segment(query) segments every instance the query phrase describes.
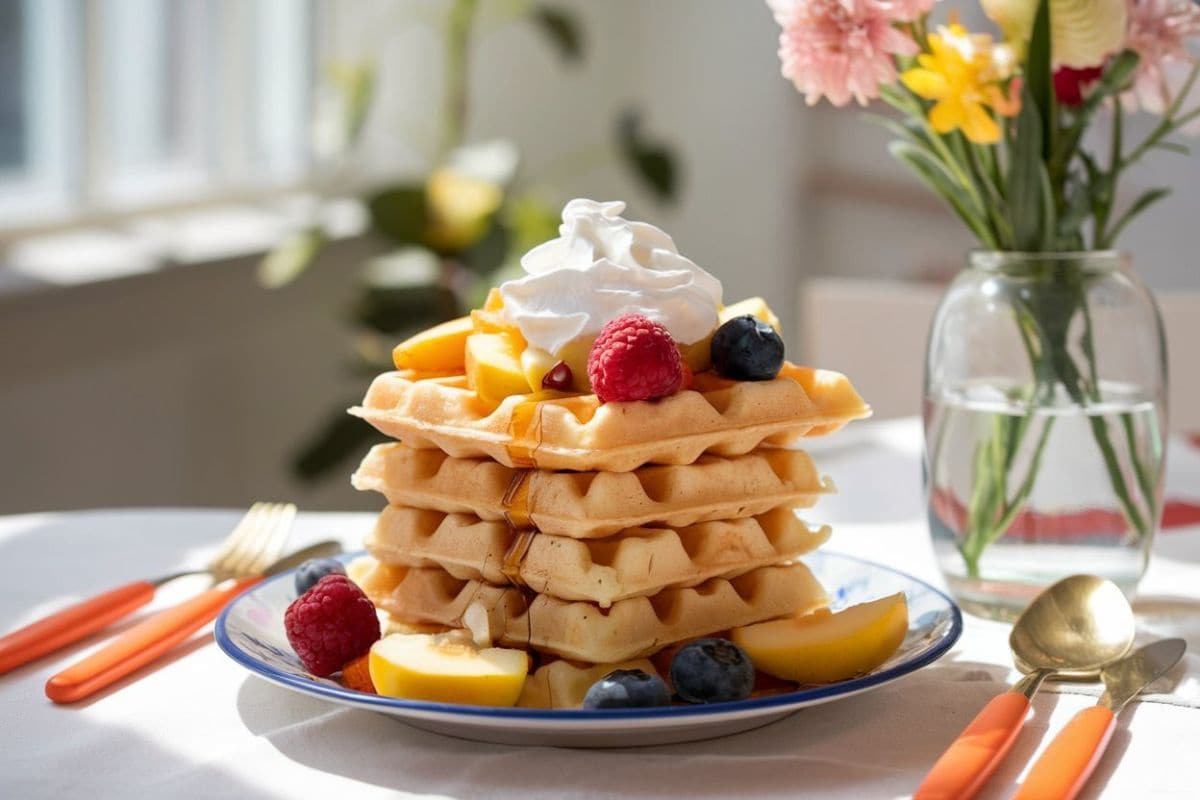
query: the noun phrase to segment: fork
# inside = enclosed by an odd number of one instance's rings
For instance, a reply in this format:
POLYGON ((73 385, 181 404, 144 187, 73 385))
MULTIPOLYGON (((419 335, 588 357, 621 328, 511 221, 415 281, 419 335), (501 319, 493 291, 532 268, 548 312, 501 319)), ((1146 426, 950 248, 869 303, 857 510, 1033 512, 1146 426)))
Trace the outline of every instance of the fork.
POLYGON ((223 543, 219 551, 205 569, 179 571, 150 580, 135 581, 82 601, 0 638, 0 674, 67 646, 128 616, 151 601, 160 585, 182 577, 206 573, 212 575, 214 586, 230 578, 246 578, 256 575, 280 555, 296 513, 294 504, 267 503, 259 502, 252 505, 223 543))

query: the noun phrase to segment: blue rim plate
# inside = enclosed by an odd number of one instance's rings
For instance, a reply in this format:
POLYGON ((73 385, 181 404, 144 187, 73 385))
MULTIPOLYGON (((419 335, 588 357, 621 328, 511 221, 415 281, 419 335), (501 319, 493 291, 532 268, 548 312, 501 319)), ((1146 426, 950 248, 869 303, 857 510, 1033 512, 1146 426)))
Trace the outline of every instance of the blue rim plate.
POLYGON ((817 552, 803 559, 831 594, 833 610, 903 591, 909 604, 910 625, 905 640, 891 659, 873 672, 851 680, 735 702, 705 705, 603 711, 496 708, 404 700, 354 692, 332 680, 316 678, 305 671, 287 643, 283 625, 284 610, 294 598, 292 572, 280 574, 246 591, 226 607, 215 624, 215 638, 222 651, 251 672, 277 685, 343 705, 385 713, 427 730, 463 738, 511 744, 599 747, 662 744, 726 735, 764 725, 804 707, 843 698, 881 686, 936 661, 958 640, 962 630, 962 613, 947 595, 917 578, 876 563, 832 552, 817 552))

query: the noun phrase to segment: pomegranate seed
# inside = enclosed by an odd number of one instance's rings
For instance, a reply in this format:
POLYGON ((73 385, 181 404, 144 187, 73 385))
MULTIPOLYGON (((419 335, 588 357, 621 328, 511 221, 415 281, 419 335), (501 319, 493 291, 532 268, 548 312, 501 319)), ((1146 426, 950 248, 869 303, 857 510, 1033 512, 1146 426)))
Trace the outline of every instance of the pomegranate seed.
POLYGON ((572 388, 573 374, 568 364, 563 361, 559 361, 545 374, 542 380, 542 388, 546 389, 562 391, 568 391, 572 388))

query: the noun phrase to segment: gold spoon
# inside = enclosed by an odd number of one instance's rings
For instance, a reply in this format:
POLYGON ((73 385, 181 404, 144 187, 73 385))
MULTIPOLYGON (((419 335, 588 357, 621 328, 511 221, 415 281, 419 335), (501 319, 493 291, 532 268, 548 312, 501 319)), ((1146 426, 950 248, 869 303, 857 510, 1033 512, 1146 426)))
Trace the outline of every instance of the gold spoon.
POLYGON ((938 760, 914 795, 915 800, 966 800, 977 793, 1008 752, 1027 715, 1033 697, 1047 677, 1075 680, 1095 680, 1103 666, 1122 657, 1132 645, 1135 631, 1133 612, 1121 590, 1112 582, 1096 576, 1076 575, 1061 580, 1042 591, 1018 618, 1008 640, 1018 667, 1027 674, 1010 690, 992 699, 938 760))

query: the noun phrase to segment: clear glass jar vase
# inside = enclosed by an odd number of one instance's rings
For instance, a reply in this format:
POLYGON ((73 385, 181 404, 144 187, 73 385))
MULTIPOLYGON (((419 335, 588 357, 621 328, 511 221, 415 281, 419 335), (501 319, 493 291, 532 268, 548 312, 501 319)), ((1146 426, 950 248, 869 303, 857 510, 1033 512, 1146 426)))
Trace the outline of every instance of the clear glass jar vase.
POLYGON ((1147 566, 1153 535, 1159 523, 1167 422, 1165 342, 1160 317, 1151 294, 1130 269, 1128 259, 1117 252, 1025 253, 979 251, 969 254, 967 267, 949 287, 935 315, 928 345, 924 394, 926 500, 933 547, 946 582, 964 610, 994 618, 1014 618, 1041 588, 1069 574, 1090 573, 1110 578, 1132 596, 1147 566))

